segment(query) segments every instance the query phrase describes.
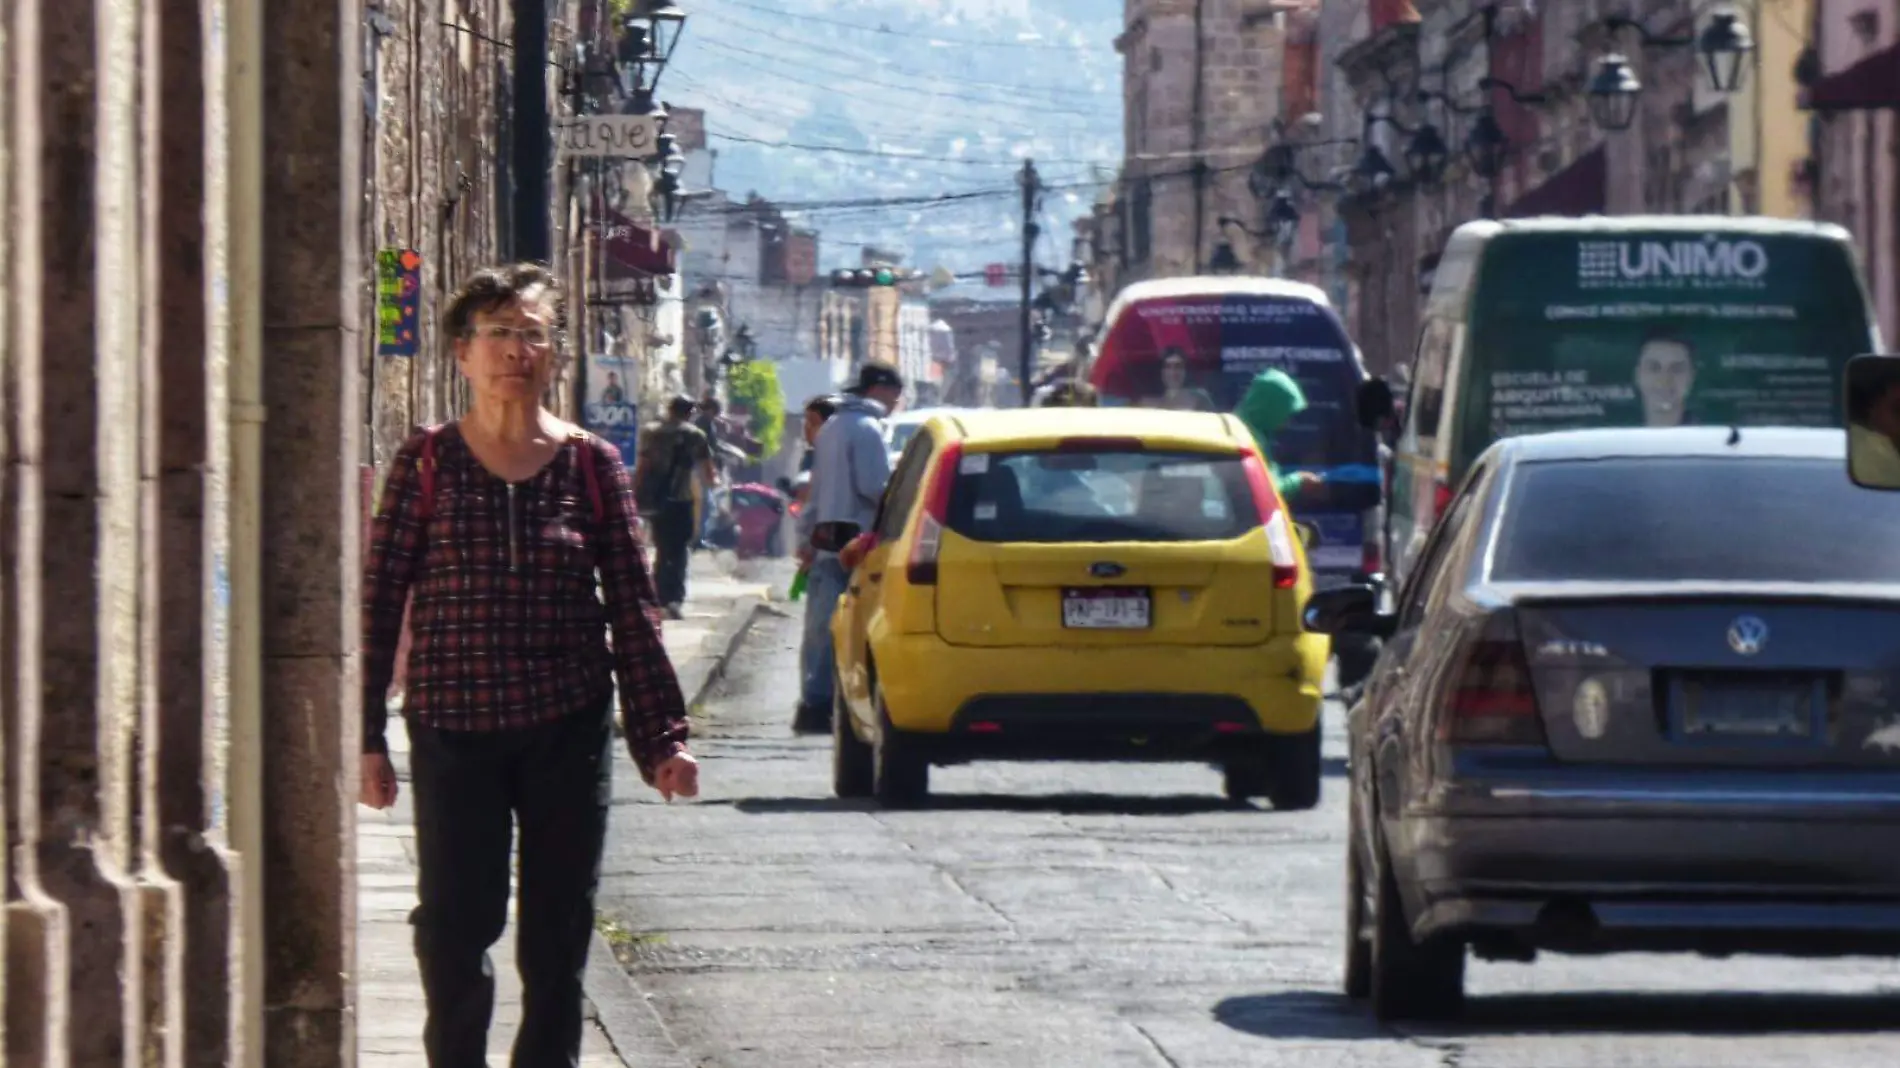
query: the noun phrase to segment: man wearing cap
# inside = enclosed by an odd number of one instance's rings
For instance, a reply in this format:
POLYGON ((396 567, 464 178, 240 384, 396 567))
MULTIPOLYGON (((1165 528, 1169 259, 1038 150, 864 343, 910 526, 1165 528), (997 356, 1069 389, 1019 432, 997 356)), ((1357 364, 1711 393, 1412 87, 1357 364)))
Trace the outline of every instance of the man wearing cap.
POLYGON ((904 384, 895 366, 874 360, 861 366, 857 382, 840 398, 833 416, 824 422, 813 444, 810 491, 799 521, 800 563, 809 567, 801 695, 795 718, 795 729, 814 732, 830 729, 835 673, 830 621, 849 578, 835 552, 815 552, 809 543, 813 531, 819 524, 845 522, 870 531, 891 469, 883 431, 883 421, 897 406, 904 384))

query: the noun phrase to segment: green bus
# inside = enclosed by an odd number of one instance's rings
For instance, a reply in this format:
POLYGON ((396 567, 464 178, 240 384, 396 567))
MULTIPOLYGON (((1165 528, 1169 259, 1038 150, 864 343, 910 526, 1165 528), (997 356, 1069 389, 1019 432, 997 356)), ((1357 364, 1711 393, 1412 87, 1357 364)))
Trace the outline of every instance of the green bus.
POLYGON ((1397 590, 1471 462, 1495 441, 1512 435, 1604 426, 1844 426, 1841 375, 1850 357, 1882 350, 1878 325, 1848 232, 1834 225, 1733 216, 1622 216, 1478 221, 1456 229, 1437 267, 1400 409, 1394 408, 1394 387, 1378 379, 1363 386, 1358 410, 1369 425, 1397 425, 1385 520, 1386 581, 1397 590))

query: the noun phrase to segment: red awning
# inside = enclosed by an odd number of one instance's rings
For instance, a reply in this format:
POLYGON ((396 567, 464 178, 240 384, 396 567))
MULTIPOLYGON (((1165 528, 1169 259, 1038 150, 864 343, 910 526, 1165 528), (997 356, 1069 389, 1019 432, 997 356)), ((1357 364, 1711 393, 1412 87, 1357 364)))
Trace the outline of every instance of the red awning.
POLYGON ((1900 109, 1900 41, 1864 58, 1849 68, 1823 77, 1806 89, 1803 95, 1802 107, 1812 110, 1861 110, 1900 109))
POLYGON ((1502 214, 1508 218, 1521 218, 1541 215, 1576 216, 1605 213, 1607 209, 1607 160, 1604 148, 1599 146, 1510 205, 1502 214))
POLYGON ((659 231, 640 226, 622 215, 609 209, 600 225, 603 240, 606 247, 606 275, 612 279, 639 278, 668 275, 675 271, 675 253, 673 247, 662 239, 659 231))

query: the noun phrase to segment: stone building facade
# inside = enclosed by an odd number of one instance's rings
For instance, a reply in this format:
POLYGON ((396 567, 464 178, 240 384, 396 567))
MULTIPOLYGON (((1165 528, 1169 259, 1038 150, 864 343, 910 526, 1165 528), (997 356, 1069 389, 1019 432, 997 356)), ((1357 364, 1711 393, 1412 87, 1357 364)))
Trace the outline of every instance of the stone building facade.
MULTIPOLYGON (((362 471, 403 427, 453 410, 453 380, 433 328, 441 299, 472 266, 504 254, 508 10, 503 0, 18 1, 0 6, 0 45, 8 75, 0 84, 0 416, 9 460, 0 478, 0 809, 4 814, 4 1063, 13 1068, 72 1065, 350 1065, 356 1060, 355 814, 361 697, 358 652, 362 471), (421 256, 418 356, 377 357, 375 251, 406 248, 421 256)), ((555 55, 572 46, 583 22, 575 2, 550 2, 555 55)))
MULTIPOLYGON (((1348 97, 1344 107, 1322 101, 1321 122, 1304 132, 1314 141, 1360 137, 1381 147, 1400 173, 1377 192, 1346 189, 1313 198, 1323 233, 1328 212, 1344 223, 1349 322, 1374 371, 1409 362, 1421 304, 1440 253, 1455 227, 1473 219, 1551 214, 1748 213, 1762 210, 1763 166, 1788 164, 1758 138, 1740 136, 1738 129, 1775 128, 1796 106, 1791 94, 1718 94, 1708 84, 1701 59, 1691 47, 1646 44, 1634 29, 1611 35, 1601 21, 1621 13, 1638 18, 1654 39, 1687 38, 1701 28, 1701 7, 1686 0, 1585 0, 1556 4, 1503 0, 1413 0, 1370 7, 1351 23, 1355 38, 1333 57, 1341 80, 1315 74, 1323 88, 1348 97), (1644 86, 1634 124, 1626 131, 1602 131, 1590 119, 1584 88, 1599 56, 1613 50, 1626 54, 1644 86), (1443 176, 1429 184, 1404 173, 1403 152, 1409 131, 1428 121, 1436 125, 1453 151, 1443 176), (1487 111, 1506 138, 1496 174, 1481 175, 1466 148, 1468 134, 1487 111), (1389 115, 1397 122, 1367 125, 1367 115, 1389 115)), ((1740 6, 1752 25, 1801 16, 1801 0, 1763 0, 1740 6)), ((1323 260, 1317 236, 1302 236, 1295 262, 1323 260)), ((1758 59, 1751 61, 1750 78, 1761 77, 1758 59)), ((1783 210, 1799 206, 1778 195, 1783 210)))
POLYGON ((1843 225, 1856 235, 1888 352, 1900 344, 1900 10, 1869 0, 1820 0, 1815 15, 1812 75, 1802 93, 1804 106, 1813 119, 1811 164, 1819 216, 1843 225))
POLYGON ((1093 275, 1118 287, 1141 279, 1189 275, 1205 271, 1216 246, 1228 234, 1222 218, 1250 219, 1256 211, 1246 176, 1264 146, 1269 124, 1279 112, 1279 62, 1288 11, 1297 6, 1284 0, 1126 0, 1125 30, 1115 43, 1124 60, 1125 159, 1113 202, 1104 209, 1117 233, 1108 240, 1096 239, 1098 263, 1093 275))

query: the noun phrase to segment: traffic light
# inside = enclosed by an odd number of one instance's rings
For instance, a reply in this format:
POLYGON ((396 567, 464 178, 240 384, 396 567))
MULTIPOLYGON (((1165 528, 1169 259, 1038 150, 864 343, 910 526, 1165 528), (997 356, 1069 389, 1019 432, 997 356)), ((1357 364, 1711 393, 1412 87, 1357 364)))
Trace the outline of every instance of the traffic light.
POLYGON ((895 286, 922 280, 925 273, 915 269, 881 266, 851 269, 847 268, 832 272, 832 285, 841 288, 865 288, 895 286))

